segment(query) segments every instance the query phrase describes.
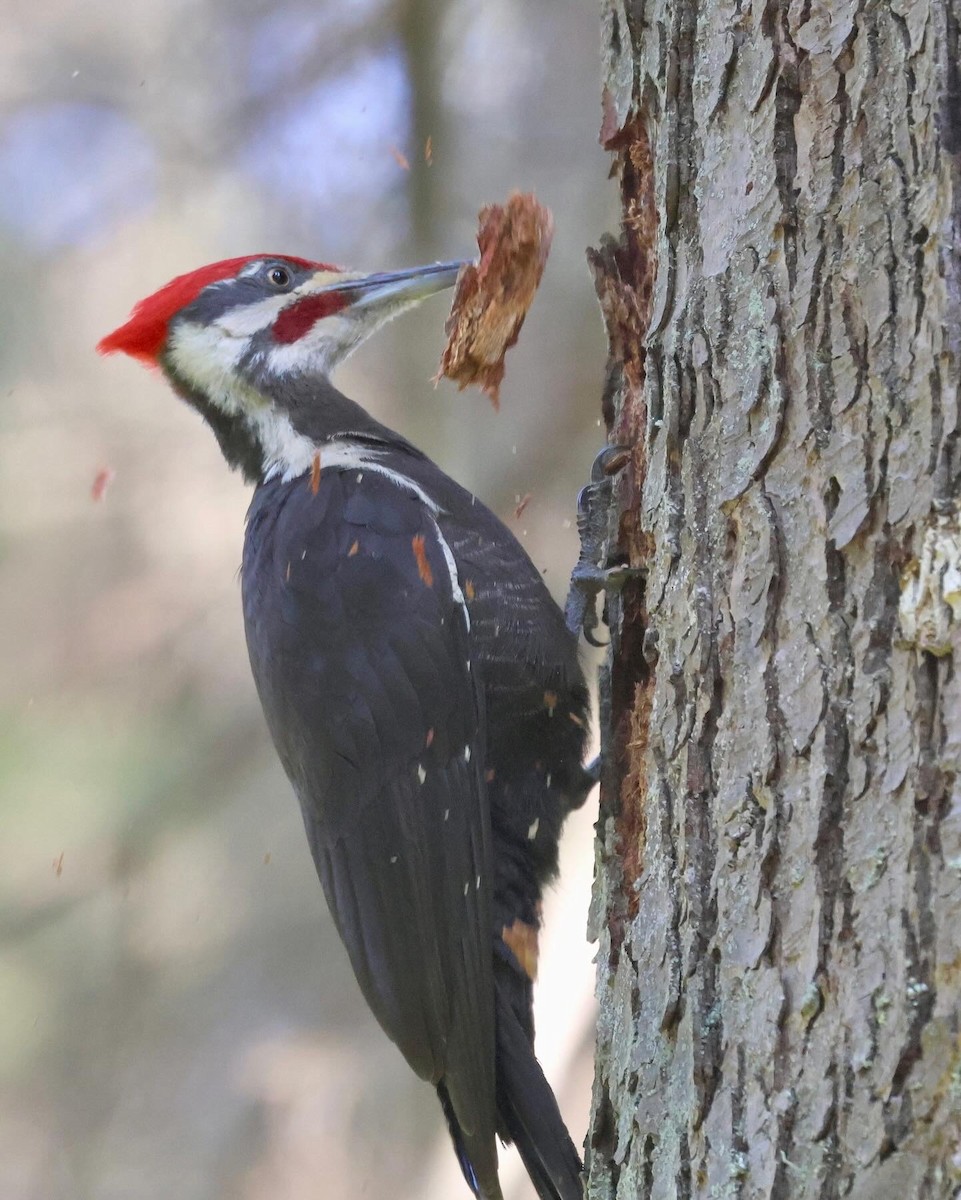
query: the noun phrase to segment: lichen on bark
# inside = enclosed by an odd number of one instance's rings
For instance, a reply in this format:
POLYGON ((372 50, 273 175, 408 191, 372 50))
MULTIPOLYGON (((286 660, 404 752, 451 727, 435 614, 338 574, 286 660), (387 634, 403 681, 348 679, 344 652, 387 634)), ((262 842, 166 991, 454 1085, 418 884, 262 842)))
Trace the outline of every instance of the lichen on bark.
POLYGON ((599 941, 600 1039, 587 1173, 589 1197, 918 1197, 953 1196, 961 1184, 961 699, 956 665, 961 639, 931 539, 955 519, 958 492, 959 177, 961 134, 957 9, 928 3, 699 5, 690 0, 604 1, 603 137, 622 187, 623 229, 590 256, 612 346, 603 409, 611 439, 633 447, 618 493, 623 555, 648 574, 625 592, 606 677, 614 740, 601 798, 593 930, 599 941), (942 618, 936 647, 905 632, 905 592, 925 570, 942 618))

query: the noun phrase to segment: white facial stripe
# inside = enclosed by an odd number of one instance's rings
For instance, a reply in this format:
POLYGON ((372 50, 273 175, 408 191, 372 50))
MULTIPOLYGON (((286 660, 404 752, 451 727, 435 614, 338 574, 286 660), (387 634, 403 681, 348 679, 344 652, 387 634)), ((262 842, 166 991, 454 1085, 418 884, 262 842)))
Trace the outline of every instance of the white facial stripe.
MULTIPOLYGON (((317 288, 337 281, 342 277, 332 272, 317 272, 294 292, 269 296, 254 304, 242 303, 226 311, 208 325, 191 322, 181 323, 173 328, 168 351, 176 372, 208 397, 216 406, 229 413, 248 413, 253 419, 268 402, 256 389, 244 383, 238 376, 238 368, 254 334, 271 327, 283 309, 317 288)), ((337 315, 324 320, 322 331, 316 326, 303 338, 289 346, 279 346, 268 352, 270 370, 282 374, 294 367, 328 374, 333 365, 348 352, 344 347, 359 340, 361 332, 348 318, 337 315)), ((290 437, 278 435, 271 439, 278 448, 290 443, 290 437)), ((257 262, 244 270, 255 274, 261 264, 257 262)), ((301 454, 293 456, 299 463, 301 454)))
MULTIPOLYGON (((294 304, 305 296, 313 294, 319 289, 338 283, 351 277, 334 272, 320 271, 312 275, 294 290, 267 296, 257 303, 241 302, 225 312, 212 323, 229 337, 248 338, 260 331, 270 327, 284 308, 294 304)), ((241 271, 241 277, 255 275, 261 270, 263 263, 262 259, 241 271)))
POLYGON ((176 373, 210 399, 212 403, 226 412, 236 414, 255 411, 267 405, 266 399, 241 379, 237 372, 239 362, 246 348, 246 341, 226 337, 216 325, 207 326, 194 323, 182 323, 174 327, 170 340, 168 352, 176 373))
POLYGON ((225 312, 213 322, 213 326, 219 329, 229 337, 246 339, 273 324, 280 312, 297 294, 296 293, 269 296, 259 302, 239 304, 225 312))
POLYGON ((266 478, 281 474, 286 481, 310 470, 317 447, 313 441, 295 431, 289 417, 274 406, 268 399, 241 378, 237 370, 239 361, 246 349, 246 339, 225 337, 217 322, 209 326, 185 322, 175 327, 170 342, 169 353, 175 372, 224 412, 246 420, 262 450, 266 478))
MULTIPOLYGON (((318 271, 313 274, 297 288, 291 291, 268 295, 256 303, 240 301, 211 322, 211 328, 217 329, 228 338, 248 339, 257 333, 272 326, 282 310, 307 295, 313 294, 319 289, 350 279, 351 275, 328 271, 318 271)), ((239 278, 253 277, 260 272, 266 260, 259 260, 244 267, 239 273, 239 278)), ((226 280, 221 283, 212 285, 212 289, 222 288, 232 281, 226 280)))

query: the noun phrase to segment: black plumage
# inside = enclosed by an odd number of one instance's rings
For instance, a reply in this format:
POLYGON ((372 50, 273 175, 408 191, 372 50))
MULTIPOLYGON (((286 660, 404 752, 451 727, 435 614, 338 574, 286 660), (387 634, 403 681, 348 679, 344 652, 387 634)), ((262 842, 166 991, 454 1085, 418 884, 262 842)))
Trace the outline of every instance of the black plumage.
MULTIPOLYGON (((498 1197, 494 1134, 537 1145, 537 1124, 564 1131, 552 1095, 533 1058, 532 981, 501 935, 518 921, 536 931, 541 887, 556 869, 557 838, 563 818, 590 785, 581 768, 587 700, 573 641, 535 568, 519 544, 494 515, 405 442, 351 440, 345 465, 321 446, 317 492, 309 475, 259 484, 249 513, 242 574, 245 618, 252 669, 274 742, 300 800, 312 853, 332 912, 367 1001, 416 1072, 437 1087, 467 1179, 484 1197, 498 1197), (533 1075, 535 1132, 517 1115, 511 1079, 533 1075)), ((565 1132, 559 1157, 568 1183, 541 1182, 543 1196, 573 1197, 578 1162, 565 1132)))

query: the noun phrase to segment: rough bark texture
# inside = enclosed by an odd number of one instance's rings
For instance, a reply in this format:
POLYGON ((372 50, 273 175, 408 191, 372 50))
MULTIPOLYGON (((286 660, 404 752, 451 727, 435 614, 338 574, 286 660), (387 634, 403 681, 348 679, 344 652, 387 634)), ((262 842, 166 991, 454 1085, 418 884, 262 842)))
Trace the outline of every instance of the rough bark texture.
POLYGON ((623 231, 591 255, 612 345, 605 413, 612 438, 634 448, 617 489, 623 554, 650 574, 624 593, 608 676, 612 758, 603 783, 593 932, 599 937, 600 1034, 589 1162, 589 1197, 932 1198, 955 1196, 961 1183, 961 679, 961 539, 958 514, 959 177, 958 8, 912 0, 872 3, 604 0, 605 80, 602 134, 622 183, 623 231))

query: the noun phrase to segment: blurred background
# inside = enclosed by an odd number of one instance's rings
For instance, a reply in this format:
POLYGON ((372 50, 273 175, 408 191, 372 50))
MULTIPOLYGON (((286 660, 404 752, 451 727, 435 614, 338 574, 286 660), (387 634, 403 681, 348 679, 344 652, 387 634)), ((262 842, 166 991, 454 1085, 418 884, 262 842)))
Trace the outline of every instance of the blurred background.
MULTIPOLYGON (((96 358, 92 347, 142 297, 174 275, 222 256, 282 251, 374 270, 472 254, 478 206, 530 188, 555 211, 556 237, 543 286, 508 366, 499 415, 480 394, 430 384, 442 346, 446 301, 438 298, 386 329, 339 373, 340 387, 418 443, 512 525, 560 598, 577 551, 574 500, 603 437, 597 421, 605 346, 583 250, 617 219, 599 145, 598 13, 580 0, 85 0, 3 0, 0 81, 0 603, 0 1196, 5 1200, 312 1200, 319 1197, 466 1197, 431 1089, 417 1081, 366 1012, 326 912, 291 793, 270 749, 245 658, 237 579, 248 488, 225 467, 202 421, 134 363, 96 358)), ((591 1076, 593 969, 584 930, 592 871, 595 796, 568 826, 562 886, 551 896, 539 995, 539 1049, 578 1143, 586 1128, 591 1076)), ((504 1155, 508 1195, 533 1195, 516 1162, 504 1155)))

